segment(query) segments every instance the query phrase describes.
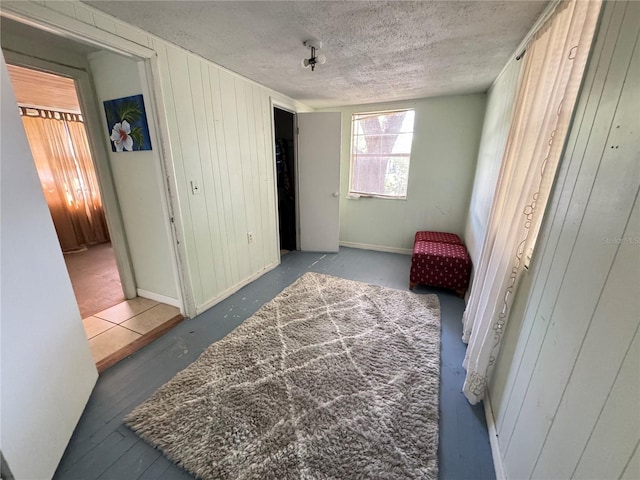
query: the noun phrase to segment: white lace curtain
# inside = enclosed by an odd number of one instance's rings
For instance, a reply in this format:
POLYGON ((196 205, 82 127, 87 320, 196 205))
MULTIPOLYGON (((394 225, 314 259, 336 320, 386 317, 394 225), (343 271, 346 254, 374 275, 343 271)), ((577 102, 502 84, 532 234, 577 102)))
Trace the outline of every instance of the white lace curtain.
POLYGON ((488 379, 498 354, 501 340, 509 315, 512 302, 524 266, 525 256, 533 247, 563 147, 591 45, 602 1, 573 0, 559 3, 555 11, 534 36, 527 48, 516 96, 513 115, 487 229, 468 304, 463 317, 463 339, 468 345, 464 366, 468 371, 462 391, 473 405, 484 398, 488 379))

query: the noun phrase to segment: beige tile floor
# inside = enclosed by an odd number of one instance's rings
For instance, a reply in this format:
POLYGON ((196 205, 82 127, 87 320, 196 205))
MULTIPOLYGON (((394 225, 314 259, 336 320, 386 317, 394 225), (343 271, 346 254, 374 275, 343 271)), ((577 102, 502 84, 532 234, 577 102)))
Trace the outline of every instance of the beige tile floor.
POLYGON ((136 340, 157 327, 170 320, 180 313, 178 308, 140 297, 123 302, 83 319, 85 330, 94 360, 97 363, 136 340))

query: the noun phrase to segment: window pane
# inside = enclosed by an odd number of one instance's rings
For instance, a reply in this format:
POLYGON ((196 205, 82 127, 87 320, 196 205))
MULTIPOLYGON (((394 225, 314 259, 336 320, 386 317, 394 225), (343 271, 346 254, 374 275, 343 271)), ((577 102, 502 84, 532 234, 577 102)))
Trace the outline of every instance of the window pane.
POLYGON ((350 192, 354 193, 394 197, 406 197, 413 130, 414 112, 410 110, 393 112, 358 114, 352 116, 353 127, 350 192))

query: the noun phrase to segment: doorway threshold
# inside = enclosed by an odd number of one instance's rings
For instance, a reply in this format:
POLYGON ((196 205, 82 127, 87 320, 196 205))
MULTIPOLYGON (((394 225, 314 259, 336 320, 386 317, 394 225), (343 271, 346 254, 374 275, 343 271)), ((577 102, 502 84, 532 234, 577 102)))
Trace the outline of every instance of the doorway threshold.
POLYGON ((178 308, 141 297, 136 297, 113 306, 84 319, 83 322, 93 358, 99 373, 142 348, 161 336, 184 319, 178 308))

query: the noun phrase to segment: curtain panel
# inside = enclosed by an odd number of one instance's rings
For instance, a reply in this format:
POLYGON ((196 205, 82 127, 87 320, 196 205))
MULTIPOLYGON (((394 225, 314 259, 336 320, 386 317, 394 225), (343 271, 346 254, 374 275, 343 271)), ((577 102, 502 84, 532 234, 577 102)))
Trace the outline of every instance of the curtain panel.
POLYGON ((508 319, 513 298, 523 271, 526 254, 533 248, 563 148, 585 68, 600 11, 601 1, 573 0, 559 3, 555 11, 534 36, 527 48, 514 104, 514 111, 489 218, 487 230, 468 303, 463 316, 463 339, 468 345, 463 365, 467 371, 463 392, 473 405, 484 398, 488 380, 500 348, 500 344, 508 319))
POLYGON ((91 156, 85 128, 80 115, 20 107, 23 123, 44 193, 63 252, 77 251, 89 245, 109 241, 109 236, 95 172, 91 156))

